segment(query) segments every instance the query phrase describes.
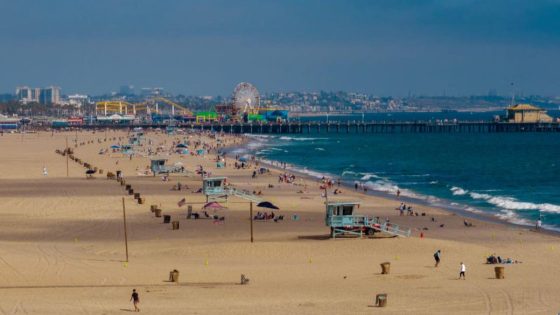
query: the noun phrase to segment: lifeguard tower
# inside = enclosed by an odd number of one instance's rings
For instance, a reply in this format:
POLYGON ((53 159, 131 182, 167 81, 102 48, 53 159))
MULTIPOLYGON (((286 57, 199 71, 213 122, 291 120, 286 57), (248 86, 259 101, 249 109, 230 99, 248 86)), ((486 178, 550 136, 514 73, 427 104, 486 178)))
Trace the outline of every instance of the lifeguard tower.
POLYGON ((135 131, 132 136, 130 136, 129 140, 129 144, 134 145, 140 145, 141 141, 143 140, 144 134, 142 131, 135 131))
POLYGON ((168 173, 167 167, 165 165, 167 159, 159 158, 152 158, 151 161, 150 168, 154 176, 161 173, 168 173))
POLYGON ((376 218, 355 214, 355 210, 359 208, 360 204, 359 202, 333 202, 326 202, 326 212, 325 223, 331 230, 330 234, 333 239, 339 236, 349 235, 363 237, 364 235, 371 236, 378 232, 382 232, 397 236, 410 236, 410 229, 404 229, 395 224, 387 222, 382 223, 376 218))
POLYGON ((226 185, 227 177, 208 177, 203 179, 203 183, 202 192, 206 197, 207 203, 210 199, 225 198, 227 201, 228 192, 225 186, 226 185))
POLYGON ((171 135, 175 135, 176 131, 176 127, 172 125, 170 125, 166 127, 166 134, 171 135))
POLYGON ((150 168, 154 175, 162 174, 177 173, 181 172, 181 166, 169 166, 165 165, 167 161, 167 159, 163 158, 151 158, 150 168))
POLYGON ((126 155, 130 155, 134 154, 134 149, 133 151, 132 145, 122 145, 121 148, 121 153, 126 155))

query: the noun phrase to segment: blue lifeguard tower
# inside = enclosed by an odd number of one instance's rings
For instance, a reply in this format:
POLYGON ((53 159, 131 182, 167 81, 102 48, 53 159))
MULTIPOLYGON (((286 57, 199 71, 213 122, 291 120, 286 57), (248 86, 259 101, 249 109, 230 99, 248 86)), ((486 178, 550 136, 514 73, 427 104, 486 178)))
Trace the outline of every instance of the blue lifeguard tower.
POLYGON ((168 171, 165 165, 167 159, 159 158, 152 158, 151 161, 150 168, 154 176, 161 173, 168 173, 168 171))
POLYGON ((127 155, 133 155, 134 153, 134 149, 133 151, 132 145, 122 145, 121 148, 121 153, 127 155))
POLYGON ((325 222, 326 226, 330 227, 330 234, 333 239, 334 237, 348 235, 361 237, 365 235, 370 236, 377 232, 387 233, 396 236, 402 236, 409 237, 411 232, 410 229, 404 229, 396 224, 386 222, 382 223, 378 218, 355 214, 356 209, 360 206, 360 202, 326 202, 326 213, 325 222))
POLYGON ((151 158, 150 168, 154 176, 159 174, 180 173, 183 168, 180 166, 174 165, 176 166, 169 166, 165 165, 167 161, 167 159, 163 158, 151 158))
POLYGON ((227 177, 207 177, 203 179, 203 183, 202 192, 206 197, 207 203, 209 199, 224 198, 227 200, 228 192, 225 186, 226 186, 227 177))

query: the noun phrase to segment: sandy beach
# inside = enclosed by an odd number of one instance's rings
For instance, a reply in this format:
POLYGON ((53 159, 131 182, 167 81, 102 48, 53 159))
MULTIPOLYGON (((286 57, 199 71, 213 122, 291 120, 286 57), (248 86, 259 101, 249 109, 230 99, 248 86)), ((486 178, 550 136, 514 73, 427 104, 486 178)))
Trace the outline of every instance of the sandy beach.
MULTIPOLYGON (((232 156, 228 156, 227 167, 217 169, 215 152, 198 156, 174 154, 166 157, 170 165, 180 161, 188 172, 182 175, 172 174, 166 182, 159 176, 142 176, 150 158, 139 154, 130 159, 117 152, 98 153, 116 143, 128 143, 127 131, 61 133, 3 134, 0 141, 0 314, 121 314, 133 311, 130 295, 133 288, 139 292, 141 313, 154 314, 554 314, 560 312, 560 249, 557 236, 520 227, 470 219, 474 227, 465 227, 461 216, 436 208, 412 204, 414 210, 427 216, 398 216, 399 199, 366 195, 343 187, 341 195, 328 194, 332 200, 361 201, 360 213, 385 218, 412 229, 412 237, 388 237, 331 239, 324 221, 325 207, 317 179, 298 177, 294 184, 278 183, 279 169, 252 179, 254 167, 236 170, 232 156), (278 206, 284 221, 254 221, 254 243, 250 242, 249 202, 233 196, 223 203, 228 209, 216 211, 225 221, 186 219, 188 204, 200 213, 206 197, 197 191, 202 187, 201 177, 194 170, 200 165, 214 176, 226 176, 235 188, 262 192, 262 198, 278 206), (87 180, 84 167, 70 159, 67 172, 67 158, 54 152, 65 149, 66 138, 76 157, 105 171, 87 180), (493 253, 522 262, 505 265, 505 279, 495 280, 494 265, 486 265, 486 257, 493 253), (122 170, 125 180, 147 200, 139 205, 116 180, 107 180, 105 173, 122 170), (166 215, 180 222, 180 230, 174 230, 150 211, 150 205, 158 205, 166 215), (124 196, 127 215, 129 262, 125 262, 122 202, 124 196), (388 294, 387 307, 375 307, 375 296, 380 293, 388 294), (174 269, 180 270, 179 283, 168 282, 169 272, 174 269), (391 262, 391 273, 383 276, 379 265, 384 262, 391 262), (460 262, 467 266, 466 280, 458 280, 460 262), (442 252, 440 265, 435 269, 433 254, 439 248, 442 252), (241 273, 251 279, 247 285, 239 285, 241 273), (179 181, 183 187, 182 191, 171 190, 179 181), (177 202, 183 198, 187 203, 180 208, 177 202)), ((215 147, 218 142, 207 135, 168 135, 147 131, 143 151, 151 145, 171 148, 173 141, 187 139, 215 147)), ((242 139, 228 135, 220 137, 224 145, 238 145, 242 139)))

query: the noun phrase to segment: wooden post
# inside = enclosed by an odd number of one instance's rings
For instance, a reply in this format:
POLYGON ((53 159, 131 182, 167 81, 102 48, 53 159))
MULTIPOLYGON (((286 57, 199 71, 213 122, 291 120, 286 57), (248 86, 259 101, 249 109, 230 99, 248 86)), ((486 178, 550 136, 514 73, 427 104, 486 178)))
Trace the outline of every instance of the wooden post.
POLYGON ((253 203, 251 200, 250 205, 250 232, 251 236, 250 240, 252 244, 254 242, 253 233, 253 203))
POLYGON ((66 163, 67 177, 69 177, 69 158, 68 141, 68 137, 66 137, 66 163))
POLYGON ((125 199, 123 196, 122 200, 123 212, 124 234, 125 238, 126 261, 127 263, 129 260, 128 249, 127 230, 126 218, 125 205, 125 199))

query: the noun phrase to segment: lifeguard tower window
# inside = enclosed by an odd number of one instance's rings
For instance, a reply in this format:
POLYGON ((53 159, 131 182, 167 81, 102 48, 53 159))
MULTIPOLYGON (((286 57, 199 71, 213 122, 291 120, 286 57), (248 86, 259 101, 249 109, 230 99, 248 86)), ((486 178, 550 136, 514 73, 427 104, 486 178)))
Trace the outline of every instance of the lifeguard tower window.
POLYGON ((208 187, 220 187, 221 185, 221 180, 215 180, 213 181, 209 181, 208 183, 208 187))
POLYGON ((352 215, 353 211, 353 205, 348 205, 346 206, 340 206, 336 207, 335 215, 352 215))

